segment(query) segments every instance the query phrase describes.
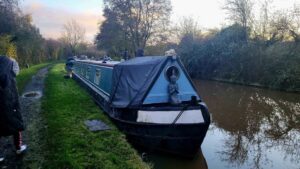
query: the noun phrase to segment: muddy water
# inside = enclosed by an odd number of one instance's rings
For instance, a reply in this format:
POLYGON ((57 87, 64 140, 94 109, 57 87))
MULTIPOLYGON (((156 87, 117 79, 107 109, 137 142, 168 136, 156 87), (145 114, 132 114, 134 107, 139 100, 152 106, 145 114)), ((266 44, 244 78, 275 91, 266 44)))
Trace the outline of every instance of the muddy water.
POLYGON ((172 158, 153 154, 149 156, 150 160, 156 169, 194 169, 205 168, 205 161, 209 169, 220 169, 224 168, 235 169, 261 168, 266 169, 300 169, 300 94, 289 93, 270 90, 244 86, 208 81, 204 81, 194 80, 196 87, 202 98, 207 104, 212 116, 212 123, 205 139, 201 147, 203 156, 199 155, 193 160, 188 160, 172 158))

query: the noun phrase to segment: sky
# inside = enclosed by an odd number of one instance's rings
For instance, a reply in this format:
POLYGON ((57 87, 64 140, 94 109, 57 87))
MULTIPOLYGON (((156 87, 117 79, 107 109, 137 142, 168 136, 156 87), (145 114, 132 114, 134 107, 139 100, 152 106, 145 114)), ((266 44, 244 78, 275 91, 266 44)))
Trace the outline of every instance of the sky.
MULTIPOLYGON (((73 19, 85 28, 87 41, 92 42, 99 29, 99 26, 104 19, 102 15, 103 5, 102 0, 23 0, 21 3, 21 8, 24 13, 32 14, 33 24, 39 28, 42 35, 46 38, 53 38, 55 39, 60 37, 63 29, 64 24, 73 19)), ((226 19, 226 12, 222 8, 224 4, 224 0, 171 0, 172 6, 173 8, 171 16, 171 21, 174 23, 178 23, 184 17, 193 17, 202 28, 219 28, 228 23, 226 19)), ((300 0, 273 0, 272 9, 286 9, 292 7, 294 3, 300 4, 300 0)), ((258 4, 260 0, 253 0, 258 4)))

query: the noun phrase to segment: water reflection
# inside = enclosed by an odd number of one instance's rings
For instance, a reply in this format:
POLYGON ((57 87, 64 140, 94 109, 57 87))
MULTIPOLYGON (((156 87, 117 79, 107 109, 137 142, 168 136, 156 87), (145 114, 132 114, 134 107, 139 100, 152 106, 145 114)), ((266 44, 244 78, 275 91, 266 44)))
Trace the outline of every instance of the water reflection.
POLYGON ((183 158, 166 155, 158 154, 149 154, 150 164, 152 164, 153 168, 156 169, 208 169, 206 160, 203 155, 201 151, 199 151, 199 152, 194 159, 185 159, 183 158))
POLYGON ((300 162, 300 94, 295 94, 268 90, 222 83, 207 81, 195 81, 197 89, 207 104, 212 114, 212 119, 213 123, 209 130, 202 146, 203 152, 207 160, 208 168, 299 168, 300 162))
POLYGON ((153 163, 155 169, 198 169, 205 168, 207 162, 208 168, 213 169, 233 168, 244 169, 252 168, 261 169, 281 169, 285 168, 292 169, 300 169, 300 94, 296 94, 249 87, 209 81, 195 81, 195 85, 203 99, 207 104, 212 115, 212 124, 202 145, 202 153, 193 160, 189 160, 153 154, 149 156, 149 161, 153 163))

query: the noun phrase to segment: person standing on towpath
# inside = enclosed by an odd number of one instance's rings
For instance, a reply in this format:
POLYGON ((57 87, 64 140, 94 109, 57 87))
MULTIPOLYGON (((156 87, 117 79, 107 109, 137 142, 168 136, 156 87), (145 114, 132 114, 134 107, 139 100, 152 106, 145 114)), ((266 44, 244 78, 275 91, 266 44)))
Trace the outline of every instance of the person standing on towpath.
MULTIPOLYGON (((16 83, 16 77, 19 72, 19 68, 18 64, 14 59, 4 56, 0 56, 0 138, 6 136, 13 136, 13 140, 16 150, 16 154, 20 155, 25 152, 27 146, 22 144, 22 137, 21 133, 24 129, 24 125, 20 109, 19 97, 17 88, 16 83)), ((4 161, 4 153, 3 155, 0 149, 0 162, 4 161)))

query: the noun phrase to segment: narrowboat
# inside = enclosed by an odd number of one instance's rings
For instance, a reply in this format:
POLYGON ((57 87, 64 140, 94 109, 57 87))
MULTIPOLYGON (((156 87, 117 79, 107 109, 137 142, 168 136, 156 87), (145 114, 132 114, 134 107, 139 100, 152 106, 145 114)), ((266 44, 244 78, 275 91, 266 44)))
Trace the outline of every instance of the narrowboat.
POLYGON ((175 56, 145 56, 134 58, 123 62, 103 60, 98 61, 86 59, 73 59, 73 78, 82 83, 88 89, 95 100, 122 132, 124 132, 129 142, 135 146, 142 147, 147 150, 152 151, 157 151, 191 157, 195 155, 199 150, 208 129, 210 122, 210 115, 206 106, 197 92, 179 57, 175 56))

